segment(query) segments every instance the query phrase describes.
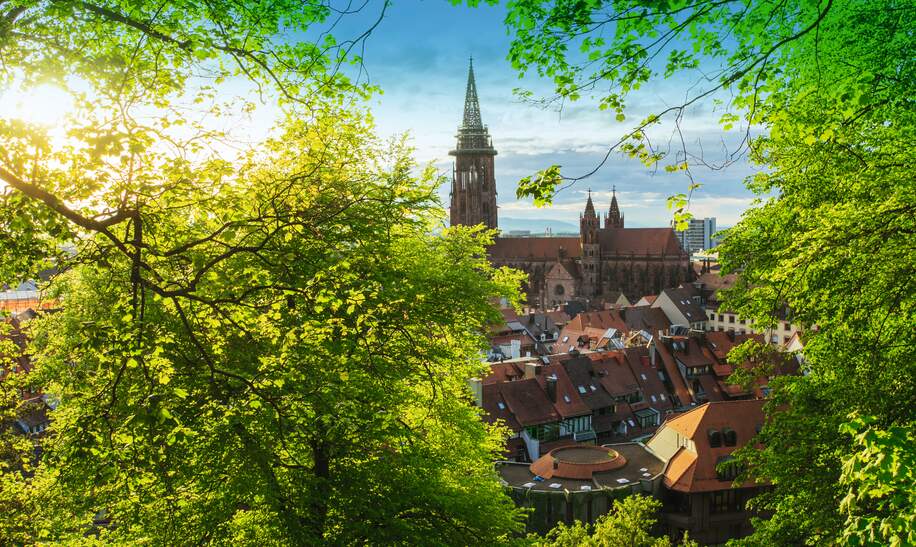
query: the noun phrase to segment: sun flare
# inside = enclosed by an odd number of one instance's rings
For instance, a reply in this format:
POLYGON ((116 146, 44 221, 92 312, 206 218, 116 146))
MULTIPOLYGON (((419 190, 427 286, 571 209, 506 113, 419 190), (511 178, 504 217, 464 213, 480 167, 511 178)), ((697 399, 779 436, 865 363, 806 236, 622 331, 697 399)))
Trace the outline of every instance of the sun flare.
POLYGON ((42 84, 28 89, 17 88, 4 91, 0 97, 0 117, 7 119, 16 119, 53 128, 62 124, 67 114, 72 111, 74 105, 73 98, 64 90, 57 86, 46 84, 42 84))

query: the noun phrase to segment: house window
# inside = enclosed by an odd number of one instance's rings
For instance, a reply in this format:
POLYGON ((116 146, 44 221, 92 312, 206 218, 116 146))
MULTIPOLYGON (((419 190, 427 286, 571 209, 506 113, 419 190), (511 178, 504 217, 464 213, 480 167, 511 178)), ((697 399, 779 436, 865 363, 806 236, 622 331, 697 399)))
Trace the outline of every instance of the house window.
POLYGON ((707 432, 707 437, 709 442, 709 446, 713 448, 720 447, 722 444, 722 436, 720 431, 716 429, 708 429, 707 432))
POLYGON ((740 474, 742 470, 737 459, 735 459, 730 455, 717 458, 716 469, 717 478, 721 481, 734 481, 740 474))
POLYGON ((712 502, 710 506, 710 513, 723 513, 736 512, 741 510, 740 503, 740 496, 738 491, 734 489, 715 491, 712 496, 712 502))
POLYGON ((789 331, 791 330, 791 326, 790 323, 784 323, 784 330, 789 331))
POLYGON ((659 414, 655 409, 647 408, 633 412, 641 428, 657 427, 659 420, 659 414))
POLYGON ((783 339, 783 344, 788 344, 791 337, 789 336, 784 336, 783 339))
POLYGON ((735 323, 735 316, 733 315, 729 315, 728 317, 729 323, 735 323))

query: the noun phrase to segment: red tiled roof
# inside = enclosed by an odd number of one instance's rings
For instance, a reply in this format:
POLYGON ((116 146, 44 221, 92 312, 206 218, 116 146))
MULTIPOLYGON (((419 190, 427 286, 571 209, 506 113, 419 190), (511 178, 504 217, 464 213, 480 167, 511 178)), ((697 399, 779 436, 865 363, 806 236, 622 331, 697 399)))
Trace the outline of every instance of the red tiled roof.
POLYGON ((678 255, 684 253, 676 238, 674 231, 670 228, 624 228, 624 229, 599 230, 599 242, 603 253, 613 253, 643 255, 647 254, 652 255, 678 255))
POLYGON ((672 356, 665 344, 659 341, 655 345, 662 366, 664 366, 666 372, 675 389, 675 393, 677 396, 681 405, 687 405, 693 400, 672 356))
POLYGON ((627 361, 635 379, 639 384, 643 392, 645 402, 663 415, 669 410, 674 408, 662 381, 658 376, 658 368, 652 367, 648 354, 648 350, 644 347, 624 349, 627 361), (656 398, 652 402, 652 396, 656 398))
POLYGON ((536 378, 545 394, 546 390, 547 377, 556 376, 557 380, 557 386, 556 400, 552 406, 563 419, 590 414, 592 410, 584 403, 579 395, 577 388, 569 378, 565 369, 558 361, 552 361, 551 364, 543 367, 541 372, 536 378))
POLYGON ((707 399, 712 402, 721 401, 725 399, 718 383, 712 374, 701 374, 698 379, 700 384, 705 392, 707 399))
POLYGON ((495 384, 498 388, 507 407, 521 426, 528 426, 559 421, 560 416, 547 397, 545 392, 535 379, 520 380, 495 384))
POLYGON ((713 360, 711 355, 703 351, 695 338, 691 337, 682 338, 678 337, 673 340, 675 347, 673 353, 677 360, 687 367, 692 367, 709 366, 713 365, 713 360), (684 343, 684 350, 679 350, 677 348, 680 343, 684 343))
POLYGON ((745 445, 756 435, 756 427, 764 422, 763 406, 764 400, 738 400, 707 403, 692 410, 669 419, 663 424, 662 428, 669 428, 692 440, 696 451, 682 447, 669 462, 665 472, 664 484, 671 489, 683 492, 699 492, 729 489, 733 482, 729 480, 719 480, 716 471, 716 466, 719 460, 745 445), (726 446, 724 441, 720 447, 710 447, 708 432, 713 429, 721 431, 728 427, 736 432, 737 446, 726 446))
POLYGON ((657 336, 659 330, 667 332, 668 328, 671 324, 663 310, 649 306, 635 306, 624 309, 621 314, 629 330, 645 330, 653 336, 657 336))
POLYGON ((558 478, 585 480, 591 480, 594 473, 604 472, 618 469, 625 466, 627 462, 625 457, 612 449, 590 445, 574 445, 554 449, 531 464, 529 468, 532 473, 545 479, 558 478))
POLYGON ((568 314, 561 310, 546 311, 545 313, 556 325, 561 326, 565 325, 570 319, 568 314))
POLYGON ((581 255, 580 239, 576 237, 498 237, 488 250, 489 258, 506 259, 524 259, 528 258, 545 259, 556 259, 561 256, 561 251, 568 257, 576 257, 581 255))
POLYGON ((494 423, 498 420, 502 420, 509 427, 515 431, 521 430, 521 426, 515 418, 513 414, 509 409, 501 392, 501 384, 492 383, 482 385, 482 408, 485 410, 484 419, 490 423, 494 423))
POLYGON ((521 378, 524 373, 524 363, 512 362, 506 363, 490 363, 490 374, 482 379, 483 385, 509 381, 521 378))

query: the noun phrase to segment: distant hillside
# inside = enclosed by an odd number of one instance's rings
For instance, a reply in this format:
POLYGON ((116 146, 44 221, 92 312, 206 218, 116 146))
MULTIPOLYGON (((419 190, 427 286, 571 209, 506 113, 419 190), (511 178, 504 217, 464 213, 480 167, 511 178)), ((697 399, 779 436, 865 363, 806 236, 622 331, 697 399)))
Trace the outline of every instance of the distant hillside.
POLYGON ((530 231, 532 235, 543 235, 547 228, 550 228, 554 234, 563 233, 578 233, 579 229, 577 225, 573 223, 550 219, 530 219, 508 218, 500 217, 498 220, 499 227, 502 232, 507 233, 512 231, 525 230, 530 231))

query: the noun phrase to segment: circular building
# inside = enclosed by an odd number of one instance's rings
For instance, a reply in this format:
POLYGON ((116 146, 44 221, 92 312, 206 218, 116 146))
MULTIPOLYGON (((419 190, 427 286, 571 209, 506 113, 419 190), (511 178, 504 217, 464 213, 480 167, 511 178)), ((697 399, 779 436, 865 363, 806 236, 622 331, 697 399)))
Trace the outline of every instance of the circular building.
POLYGON ((608 472, 624 467, 627 462, 626 458, 615 450, 606 447, 587 445, 574 445, 554 449, 534 462, 529 467, 531 473, 544 479, 558 478, 590 481, 596 473, 608 472))

